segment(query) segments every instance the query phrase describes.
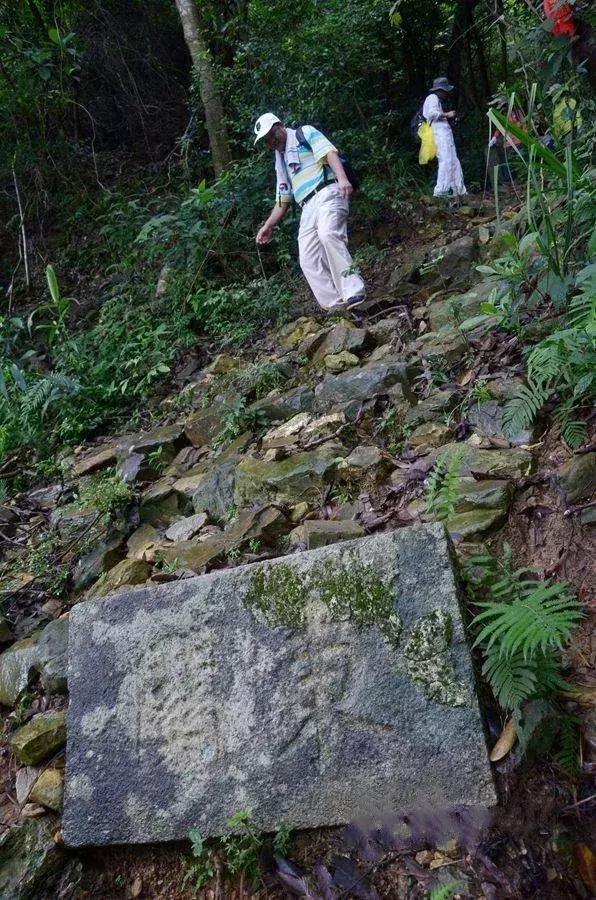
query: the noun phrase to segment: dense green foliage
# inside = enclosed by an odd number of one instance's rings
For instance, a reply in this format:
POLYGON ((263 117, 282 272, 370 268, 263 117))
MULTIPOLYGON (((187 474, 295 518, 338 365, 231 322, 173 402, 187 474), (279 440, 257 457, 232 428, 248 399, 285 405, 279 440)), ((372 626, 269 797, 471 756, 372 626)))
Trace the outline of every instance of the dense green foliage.
POLYGON ((487 270, 501 286, 485 310, 493 325, 518 332, 526 344, 528 381, 505 413, 510 433, 526 426, 550 403, 571 446, 585 440, 585 413, 594 396, 594 206, 591 149, 594 104, 589 91, 588 3, 574 4, 583 28, 578 38, 552 37, 552 24, 517 0, 455 0, 451 2, 279 0, 274 4, 251 0, 200 5, 213 64, 226 111, 234 164, 214 183, 196 76, 192 74, 174 3, 104 0, 90 8, 79 0, 28 0, 22 4, 0 3, 0 87, 2 239, 8 264, 2 280, 8 307, 0 323, 0 454, 29 449, 41 458, 140 411, 174 368, 180 351, 204 337, 238 344, 289 315, 296 270, 293 242, 296 221, 286 221, 273 246, 258 254, 253 234, 272 203, 272 172, 267 150, 254 151, 250 135, 254 116, 268 106, 291 122, 310 121, 325 128, 362 169, 363 187, 355 212, 371 225, 408 203, 408 195, 429 188, 429 180, 418 166, 408 124, 433 75, 446 70, 458 85, 462 121, 458 138, 469 188, 482 188, 485 176, 485 143, 491 128, 517 132, 502 110, 485 116, 493 92, 526 115, 520 138, 527 151, 513 166, 527 178, 526 208, 508 237, 507 253, 487 270), (565 137, 558 104, 570 95, 576 103, 569 125, 583 126, 565 137), (538 316, 546 322, 538 343, 525 326, 538 316), (550 129, 558 144, 551 153, 539 139, 550 129))

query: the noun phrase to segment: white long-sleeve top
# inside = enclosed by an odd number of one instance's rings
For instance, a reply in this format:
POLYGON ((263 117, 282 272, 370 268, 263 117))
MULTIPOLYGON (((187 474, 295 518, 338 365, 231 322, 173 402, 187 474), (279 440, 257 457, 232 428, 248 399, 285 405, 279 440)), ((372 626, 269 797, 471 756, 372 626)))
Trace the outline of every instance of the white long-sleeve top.
POLYGON ((444 112, 439 98, 435 93, 431 93, 427 97, 423 105, 422 113, 424 117, 430 124, 450 127, 446 119, 440 117, 444 117, 444 112))

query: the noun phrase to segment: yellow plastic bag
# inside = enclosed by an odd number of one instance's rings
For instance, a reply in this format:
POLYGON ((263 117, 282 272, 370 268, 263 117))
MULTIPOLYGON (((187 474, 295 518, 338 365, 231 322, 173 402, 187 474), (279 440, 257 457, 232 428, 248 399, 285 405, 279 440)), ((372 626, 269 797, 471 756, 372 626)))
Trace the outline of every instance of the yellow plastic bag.
POLYGON ((437 150, 433 131, 431 125, 427 122, 423 122, 418 129, 418 133, 421 143, 419 154, 419 164, 425 165, 437 156, 437 150))

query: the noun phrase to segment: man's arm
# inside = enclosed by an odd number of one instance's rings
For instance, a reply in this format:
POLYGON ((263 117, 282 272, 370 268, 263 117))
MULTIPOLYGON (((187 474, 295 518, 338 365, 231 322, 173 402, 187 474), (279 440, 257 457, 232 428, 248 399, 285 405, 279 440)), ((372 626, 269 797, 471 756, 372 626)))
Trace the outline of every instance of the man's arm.
POLYGON ((338 188, 342 198, 347 199, 353 193, 353 188, 347 177, 342 163, 337 152, 335 151, 329 151, 326 157, 326 161, 336 176, 338 188))
POLYGON ((256 237, 256 242, 260 244, 267 244, 271 238, 274 229, 283 219, 286 215, 291 205, 289 202, 283 202, 275 206, 265 223, 259 230, 256 237))

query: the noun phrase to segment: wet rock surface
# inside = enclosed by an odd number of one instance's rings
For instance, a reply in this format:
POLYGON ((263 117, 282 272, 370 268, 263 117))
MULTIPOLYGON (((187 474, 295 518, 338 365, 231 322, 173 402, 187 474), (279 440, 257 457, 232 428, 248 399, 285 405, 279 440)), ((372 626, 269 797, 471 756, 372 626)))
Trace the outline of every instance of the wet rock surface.
POLYGON ((32 900, 32 898, 52 896, 52 890, 65 864, 64 854, 57 846, 53 838, 55 827, 53 822, 46 818, 41 820, 37 819, 30 819, 20 826, 4 833, 0 840, 0 896, 5 900, 32 900))

